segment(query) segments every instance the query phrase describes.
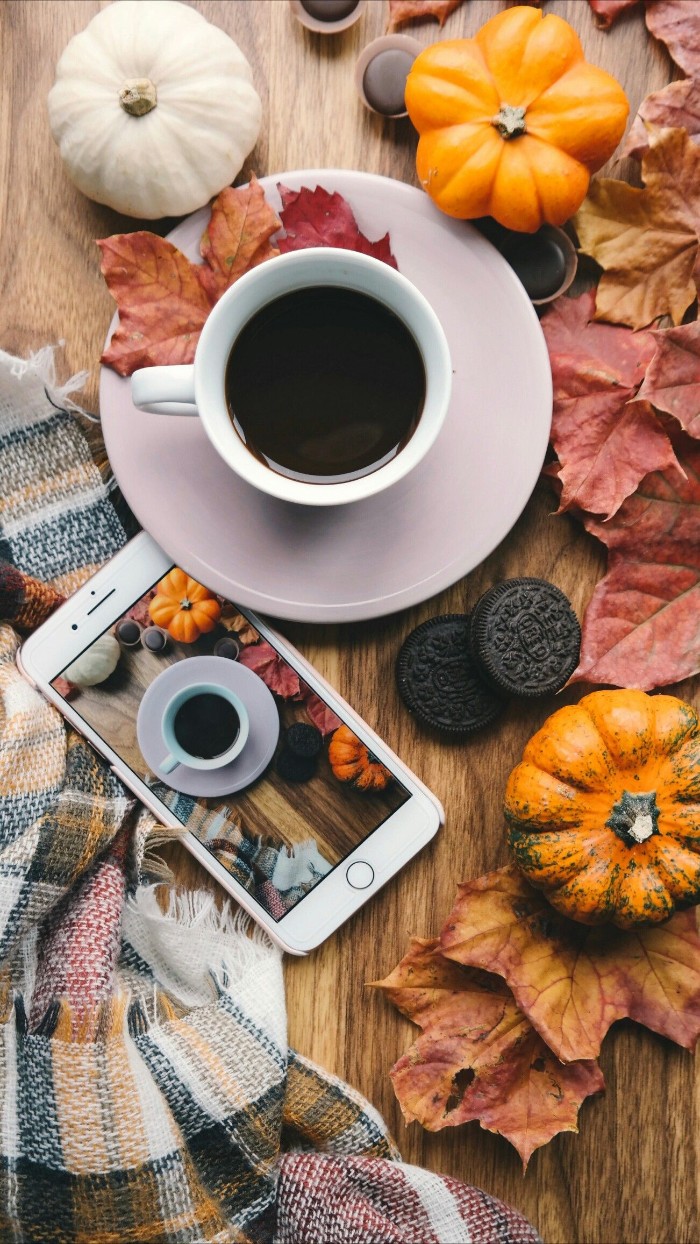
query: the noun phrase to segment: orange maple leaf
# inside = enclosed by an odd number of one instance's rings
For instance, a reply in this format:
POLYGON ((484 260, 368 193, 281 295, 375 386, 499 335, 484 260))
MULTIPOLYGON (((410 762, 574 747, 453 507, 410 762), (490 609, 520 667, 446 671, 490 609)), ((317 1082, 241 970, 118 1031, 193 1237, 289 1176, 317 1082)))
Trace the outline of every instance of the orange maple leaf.
POLYGON ((153 365, 191 363, 201 331, 212 306, 230 285, 253 266, 280 253, 268 241, 281 225, 254 176, 248 185, 237 189, 225 188, 213 202, 211 221, 200 243, 204 264, 193 264, 174 244, 147 230, 112 236, 97 242, 102 254, 101 270, 119 309, 119 324, 100 360, 126 377, 137 368, 153 365))
POLYGON ((517 1148, 525 1168, 532 1153, 561 1131, 577 1131, 578 1108, 586 1097, 605 1088, 597 1062, 586 1060, 563 1065, 547 1047, 515 1003, 510 992, 497 977, 481 971, 459 967, 442 956, 439 940, 412 938, 408 952, 387 979, 375 983, 405 1015, 423 1029, 423 1034, 391 1070, 392 1082, 406 1121, 418 1121, 431 1132, 479 1119, 483 1128, 504 1136, 517 1148))
POLYGON ((665 923, 624 931, 611 926, 588 927, 558 914, 512 865, 460 886, 458 899, 442 931, 440 940, 441 954, 457 962, 495 972, 506 980, 520 1009, 557 1057, 566 1062, 597 1057, 604 1034, 615 1021, 628 1017, 692 1050, 700 1033, 700 941, 695 908, 676 914, 665 923))
POLYGON ((604 270, 597 292, 596 318, 637 328, 645 327, 666 313, 678 324, 697 295, 698 230, 700 226, 700 150, 683 129, 649 129, 649 146, 642 160, 643 190, 613 179, 594 180, 587 197, 574 219, 581 250, 595 259, 604 270))

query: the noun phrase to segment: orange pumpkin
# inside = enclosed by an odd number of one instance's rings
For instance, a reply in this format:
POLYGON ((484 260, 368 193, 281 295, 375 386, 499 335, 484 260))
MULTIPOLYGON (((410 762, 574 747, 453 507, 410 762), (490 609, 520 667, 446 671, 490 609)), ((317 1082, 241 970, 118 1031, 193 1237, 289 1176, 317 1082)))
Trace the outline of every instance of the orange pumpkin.
POLYGON ((362 791, 376 791, 384 789, 391 780, 391 773, 369 750, 347 725, 341 725, 334 732, 331 738, 328 755, 333 774, 339 781, 350 784, 362 791))
POLYGON ((211 592, 189 576, 181 569, 176 567, 158 583, 156 595, 149 605, 149 613, 153 622, 167 630, 174 639, 184 643, 192 643, 202 634, 212 631, 218 622, 221 612, 221 606, 211 592))
POLYGON ((587 63, 578 36, 564 19, 525 5, 498 12, 470 39, 440 41, 426 48, 416 59, 408 77, 405 98, 409 115, 420 136, 417 152, 417 170, 421 184, 442 211, 463 220, 490 215, 507 228, 533 233, 544 223, 560 225, 572 216, 586 196, 591 174, 611 156, 623 134, 629 110, 628 100, 618 82, 604 71, 587 63))
POLYGON ((676 908, 700 902, 700 723, 695 709, 668 694, 651 696, 636 690, 598 691, 554 713, 526 745, 522 761, 511 774, 506 788, 505 811, 512 853, 521 870, 558 911, 586 924, 613 923, 623 928, 666 920, 676 908))

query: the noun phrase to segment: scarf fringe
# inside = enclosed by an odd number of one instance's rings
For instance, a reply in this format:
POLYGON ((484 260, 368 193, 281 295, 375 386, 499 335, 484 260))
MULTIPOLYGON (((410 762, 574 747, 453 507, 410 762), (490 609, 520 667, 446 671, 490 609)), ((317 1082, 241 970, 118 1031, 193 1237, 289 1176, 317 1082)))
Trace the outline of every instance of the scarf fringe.
POLYGON ((27 359, 14 359, 9 373, 20 380, 29 373, 35 374, 44 385, 48 400, 54 405, 61 409, 79 414, 93 422, 99 422, 99 419, 70 398, 70 394, 84 388, 90 376, 89 370, 82 370, 67 379, 63 384, 59 384, 56 375, 56 350, 65 346, 65 340, 61 339, 54 345, 47 345, 30 354, 27 359))

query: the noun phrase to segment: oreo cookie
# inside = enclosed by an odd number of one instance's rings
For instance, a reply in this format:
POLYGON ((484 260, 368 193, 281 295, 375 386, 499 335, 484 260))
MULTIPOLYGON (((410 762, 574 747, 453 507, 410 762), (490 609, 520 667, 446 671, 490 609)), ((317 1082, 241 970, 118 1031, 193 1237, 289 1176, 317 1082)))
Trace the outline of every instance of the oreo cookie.
POLYGON ((284 747, 296 756, 312 758, 319 754, 323 746, 323 737, 320 731, 313 725, 302 722, 294 722, 286 731, 284 735, 284 747))
POLYGON ((413 631, 404 642, 397 659, 396 670, 398 690, 408 709, 426 726, 454 735, 466 735, 490 725, 504 709, 506 700, 486 683, 472 655, 470 643, 470 614, 450 614, 429 619, 413 631))
POLYGON ((279 754, 276 761, 276 770, 280 777, 287 781, 301 783, 308 781, 315 774, 317 767, 317 761, 315 757, 306 757, 297 755, 285 748, 279 754))
POLYGON ((528 698, 553 693, 560 690, 567 682, 579 662, 581 633, 579 623, 568 599, 560 589, 547 581, 535 578, 515 578, 496 584, 482 596, 473 610, 470 631, 472 650, 489 684, 502 694, 528 698))

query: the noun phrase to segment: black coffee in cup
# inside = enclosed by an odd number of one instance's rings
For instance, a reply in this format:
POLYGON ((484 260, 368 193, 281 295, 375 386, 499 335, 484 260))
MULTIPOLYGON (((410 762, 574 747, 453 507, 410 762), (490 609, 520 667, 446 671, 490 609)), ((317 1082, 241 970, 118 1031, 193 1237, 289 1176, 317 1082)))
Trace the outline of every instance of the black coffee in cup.
POLYGON ((421 352, 413 336, 400 317, 372 296, 337 285, 299 288, 276 298, 252 316, 240 331, 228 358, 225 380, 226 400, 234 426, 250 452, 276 472, 302 482, 332 483, 360 478, 390 461, 407 443, 419 422, 426 394, 426 376, 421 352))
POLYGON ((172 728, 178 745, 191 756, 203 759, 212 759, 225 753, 235 742, 240 729, 240 718, 234 706, 225 697, 212 692, 202 692, 187 699, 176 712, 172 728))

